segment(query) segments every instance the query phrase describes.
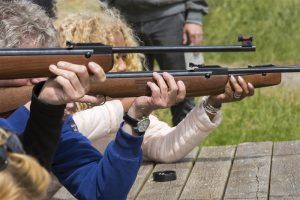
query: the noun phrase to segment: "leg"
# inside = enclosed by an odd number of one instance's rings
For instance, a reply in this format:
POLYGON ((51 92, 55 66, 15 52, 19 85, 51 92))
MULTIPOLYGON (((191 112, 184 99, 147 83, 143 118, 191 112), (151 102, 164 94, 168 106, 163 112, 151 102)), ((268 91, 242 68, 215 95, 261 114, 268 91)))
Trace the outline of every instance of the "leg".
MULTIPOLYGON (((167 46, 182 46, 182 30, 185 22, 183 12, 175 15, 170 16, 147 22, 144 23, 143 30, 143 34, 147 35, 148 41, 146 45, 167 46)), ((161 70, 184 70, 185 66, 184 53, 165 53, 163 54, 153 54, 158 63, 161 70)))
POLYGON ((181 122, 186 116, 195 106, 194 98, 188 97, 190 98, 186 98, 181 102, 171 107, 171 112, 173 117, 172 120, 173 125, 175 126, 181 122))
MULTIPOLYGON (((148 33, 143 31, 143 24, 142 22, 140 23, 131 23, 131 27, 132 26, 134 30, 141 42, 140 43, 141 46, 153 46, 153 44, 150 37, 148 33)), ((148 68, 151 72, 153 70, 154 66, 154 58, 153 54, 145 54, 146 60, 145 64, 147 69, 148 68)))
MULTIPOLYGON (((182 13, 152 21, 144 23, 143 34, 147 34, 147 37, 150 42, 147 44, 162 46, 169 46, 182 45, 182 30, 185 22, 183 13, 182 13)), ((158 54, 154 55, 156 60, 157 60, 159 65, 162 70, 184 70, 185 66, 184 53, 170 53, 168 54, 158 54)), ((187 98, 180 103, 176 105, 171 107, 171 112, 173 117, 172 121, 173 125, 177 125, 181 120, 185 118, 186 114, 190 112, 190 111, 195 105, 194 98, 187 98)))

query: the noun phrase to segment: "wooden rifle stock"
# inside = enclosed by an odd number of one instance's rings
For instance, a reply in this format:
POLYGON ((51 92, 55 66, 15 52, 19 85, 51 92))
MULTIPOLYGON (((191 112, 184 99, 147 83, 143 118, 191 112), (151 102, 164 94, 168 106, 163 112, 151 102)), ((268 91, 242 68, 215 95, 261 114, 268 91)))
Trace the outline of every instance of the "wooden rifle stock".
POLYGON ((52 64, 56 65, 58 61, 64 61, 78 64, 79 65, 83 65, 87 66, 88 63, 92 61, 98 63, 104 70, 106 72, 110 71, 113 65, 113 56, 110 54, 95 54, 88 58, 83 55, 51 55, 29 56, 1 56, 0 69, 0 79, 11 79, 26 78, 31 77, 29 78, 42 77, 49 77, 54 75, 49 71, 49 66, 52 64))
POLYGON ((271 73, 267 74, 263 74, 265 75, 260 74, 250 75, 245 75, 243 76, 244 80, 248 83, 251 83, 255 88, 259 88, 272 86, 277 85, 281 83, 281 77, 282 77, 281 73, 271 73))
MULTIPOLYGON (((143 78, 107 78, 104 83, 97 84, 93 84, 90 91, 90 94, 99 94, 110 97, 115 98, 130 97, 147 96, 151 95, 150 90, 147 85, 147 81, 154 81, 152 77, 147 77, 143 78)), ((215 95, 220 94, 224 92, 225 86, 229 80, 229 77, 226 75, 220 75, 218 76, 213 76, 209 78, 206 78, 202 76, 176 76, 174 77, 176 81, 182 80, 186 87, 186 97, 193 97, 211 95, 215 95)), ((244 75, 243 77, 247 83, 250 82, 256 88, 267 87, 276 85, 280 84, 281 80, 281 73, 272 73, 263 75, 259 74, 249 75, 244 75)))
MULTIPOLYGON (((107 96, 114 98, 131 97, 145 96, 150 96, 151 94, 150 88, 147 86, 147 82, 150 81, 154 82, 154 79, 151 77, 142 77, 140 78, 107 78, 105 82, 98 84, 93 84, 90 91, 91 94, 99 94, 107 96)), ((187 96, 202 96, 211 94, 212 95, 219 94, 223 92, 226 84, 228 80, 228 76, 224 75, 215 76, 208 79, 202 76, 176 76, 174 77, 176 81, 180 80, 184 82, 185 86, 186 86, 187 96)))

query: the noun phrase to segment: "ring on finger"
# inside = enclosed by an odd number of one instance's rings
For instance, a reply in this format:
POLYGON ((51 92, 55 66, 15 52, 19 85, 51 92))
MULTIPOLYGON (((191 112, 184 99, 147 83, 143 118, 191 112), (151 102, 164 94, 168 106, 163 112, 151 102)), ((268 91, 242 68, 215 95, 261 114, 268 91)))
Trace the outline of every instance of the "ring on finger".
POLYGON ((238 92, 234 92, 233 94, 233 98, 236 99, 240 99, 242 95, 237 93, 238 92))

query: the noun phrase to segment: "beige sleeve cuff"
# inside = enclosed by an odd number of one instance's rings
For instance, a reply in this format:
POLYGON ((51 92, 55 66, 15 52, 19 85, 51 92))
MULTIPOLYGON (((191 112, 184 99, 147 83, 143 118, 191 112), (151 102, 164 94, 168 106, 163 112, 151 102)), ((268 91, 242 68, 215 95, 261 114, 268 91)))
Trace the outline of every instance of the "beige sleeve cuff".
POLYGON ((199 120, 204 126, 203 127, 204 131, 207 130, 215 129, 217 127, 221 124, 222 118, 221 111, 218 111, 214 118, 211 121, 205 110, 203 104, 204 98, 203 96, 203 98, 198 104, 195 109, 196 109, 195 112, 197 113, 196 116, 199 120))
POLYGON ((123 112, 124 112, 122 104, 120 100, 113 100, 107 102, 103 105, 93 107, 93 108, 78 112, 74 114, 73 118, 78 128, 79 132, 80 132, 91 140, 95 140, 100 138, 110 133, 115 133, 118 129, 123 118, 123 112))

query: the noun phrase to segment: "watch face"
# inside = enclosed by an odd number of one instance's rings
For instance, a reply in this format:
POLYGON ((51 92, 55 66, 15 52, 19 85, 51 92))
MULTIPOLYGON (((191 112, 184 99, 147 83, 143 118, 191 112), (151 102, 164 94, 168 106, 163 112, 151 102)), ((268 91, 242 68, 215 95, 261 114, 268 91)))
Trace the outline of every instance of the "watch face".
POLYGON ((140 132, 145 132, 149 126, 150 122, 149 118, 143 118, 142 120, 138 122, 137 126, 137 130, 140 132))

